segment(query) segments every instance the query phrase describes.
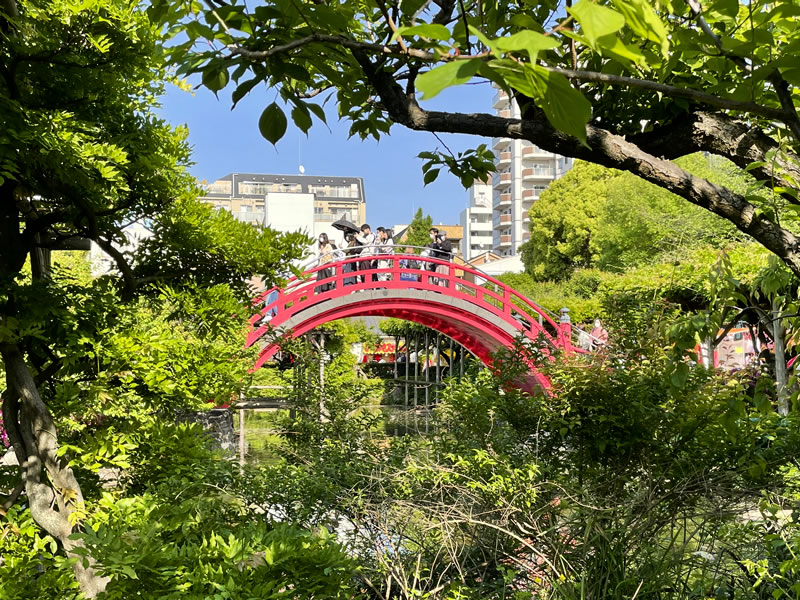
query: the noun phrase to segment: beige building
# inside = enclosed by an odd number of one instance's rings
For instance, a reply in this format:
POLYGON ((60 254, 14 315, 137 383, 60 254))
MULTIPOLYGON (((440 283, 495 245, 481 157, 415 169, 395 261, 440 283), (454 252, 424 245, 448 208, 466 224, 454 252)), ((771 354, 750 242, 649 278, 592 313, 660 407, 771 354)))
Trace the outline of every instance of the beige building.
POLYGON ((202 200, 229 211, 241 221, 266 225, 280 231, 304 231, 314 238, 324 232, 337 241, 342 234, 330 226, 335 221, 344 218, 359 226, 366 221, 366 203, 363 179, 358 177, 322 177, 307 175, 282 175, 247 173, 231 173, 206 186, 207 195, 202 200))
MULTIPOLYGON (((496 159, 496 171, 492 177, 492 252, 504 256, 516 255, 521 244, 529 239, 529 209, 551 182, 560 177, 572 167, 572 159, 548 152, 527 141, 495 137, 492 141, 496 159)), ((500 89, 492 101, 498 116, 520 118, 519 106, 500 89)))

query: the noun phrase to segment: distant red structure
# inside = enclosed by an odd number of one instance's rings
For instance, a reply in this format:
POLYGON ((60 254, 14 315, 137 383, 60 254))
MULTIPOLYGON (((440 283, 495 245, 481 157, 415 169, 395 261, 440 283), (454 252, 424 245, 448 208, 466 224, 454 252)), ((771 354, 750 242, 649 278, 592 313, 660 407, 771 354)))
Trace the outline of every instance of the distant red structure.
MULTIPOLYGON (((262 308, 250 319, 253 329, 247 340, 248 347, 261 341, 265 343, 253 368, 258 369, 278 351, 281 336, 298 337, 325 323, 348 317, 365 316, 395 317, 425 325, 450 337, 488 365, 494 352, 503 347, 512 347, 514 340, 520 333, 532 340, 544 340, 550 347, 573 351, 569 319, 557 323, 547 311, 508 286, 470 266, 419 256, 414 257, 422 269, 402 268, 407 264, 408 254, 381 254, 380 259, 387 267, 350 271, 351 265, 362 267, 367 264, 364 257, 352 257, 315 267, 288 281, 285 287, 264 291, 253 302, 262 308), (329 276, 318 275, 324 268, 329 276)), ((549 387, 549 381, 542 374, 532 370, 529 383, 549 387)))

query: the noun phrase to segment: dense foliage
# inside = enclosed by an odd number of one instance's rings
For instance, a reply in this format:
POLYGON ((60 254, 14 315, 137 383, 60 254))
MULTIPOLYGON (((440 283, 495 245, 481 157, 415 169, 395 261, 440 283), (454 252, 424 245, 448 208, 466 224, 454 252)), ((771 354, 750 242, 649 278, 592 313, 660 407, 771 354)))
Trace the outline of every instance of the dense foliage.
MULTIPOLYGON (((184 128, 174 129, 154 114, 158 96, 171 77, 164 62, 163 35, 138 4, 125 1, 10 0, 0 2, 0 341, 3 426, 20 465, 3 474, 3 513, 23 498, 28 510, 17 513, 32 544, 46 544, 58 564, 71 566, 85 596, 97 595, 108 581, 95 568, 96 556, 74 560, 85 553, 85 542, 78 536, 94 506, 98 467, 126 468, 129 433, 146 417, 229 398, 243 385, 242 317, 249 294, 246 283, 254 274, 275 281, 292 259, 301 255, 304 236, 252 228, 197 201, 198 190, 188 173, 189 153, 184 128), (49 253, 89 244, 110 258, 112 273, 93 281, 85 280, 86 267, 74 278, 50 269, 49 253), (120 250, 128 241, 127 225, 137 222, 153 234, 134 252, 120 250), (31 534, 31 518, 41 530, 31 534)), ((3 551, 6 567, 13 571, 16 557, 3 551)), ((44 597, 58 594, 44 587, 44 597)))
MULTIPOLYGON (((628 173, 578 161, 569 172, 548 187, 530 209, 530 239, 520 250, 527 272, 539 281, 567 279, 575 268, 596 268, 606 271, 620 272, 647 263, 681 260, 689 250, 704 246, 721 248, 736 241, 744 241, 745 237, 727 222, 696 207, 688 206, 677 196, 628 173)), ((750 183, 743 172, 733 165, 718 158, 693 155, 676 161, 688 171, 745 194, 750 183)))

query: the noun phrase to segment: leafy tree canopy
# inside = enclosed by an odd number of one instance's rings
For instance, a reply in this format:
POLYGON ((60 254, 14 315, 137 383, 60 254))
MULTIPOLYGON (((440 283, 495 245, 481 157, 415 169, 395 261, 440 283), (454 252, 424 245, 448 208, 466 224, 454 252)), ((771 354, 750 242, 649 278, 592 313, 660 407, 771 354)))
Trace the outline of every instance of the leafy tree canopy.
MULTIPOLYGON (((246 282, 253 274, 275 281, 281 267, 301 254, 304 235, 285 235, 239 223, 196 200, 199 191, 186 170, 190 158, 185 129, 174 129, 152 112, 165 83, 171 79, 164 62, 163 35, 139 5, 125 0, 5 0, 0 3, 0 353, 5 381, 0 384, 4 425, 21 466, 10 484, 10 506, 24 490, 31 517, 70 558, 81 554, 83 542, 72 535, 86 516, 85 477, 59 446, 58 431, 70 414, 86 423, 92 414, 131 414, 132 407, 163 408, 164 404, 191 405, 229 396, 245 369, 230 361, 241 349, 241 320, 236 317, 249 295, 246 282), (116 272, 95 282, 73 281, 48 272, 46 252, 83 244, 89 239, 112 258, 116 272), (191 325, 180 327, 176 316, 148 319, 150 327, 121 335, 118 328, 132 318, 119 304, 140 301, 157 294, 168 281, 176 293, 198 293, 197 301, 160 299, 178 314, 191 315, 191 325), (138 253, 120 251, 127 224, 139 221, 154 233, 138 253), (224 330, 236 328, 233 353, 229 334, 216 344, 207 332, 224 330), (218 363, 191 348, 218 349, 218 363)), ((90 559, 71 562, 84 595, 91 598, 106 585, 90 559)))
MULTIPOLYGON (((502 0, 475 3, 440 0, 337 2, 270 0, 254 8, 240 1, 222 4, 154 0, 151 15, 164 21, 171 32, 185 34, 173 45, 173 57, 182 63, 181 73, 200 73, 204 85, 215 92, 232 84, 234 104, 253 89, 268 87, 279 93, 258 122, 264 136, 275 144, 287 130, 286 111, 303 132, 325 117, 318 99, 334 98, 340 116, 350 121, 352 135, 380 137, 395 123, 416 130, 526 139, 547 150, 630 172, 724 218, 779 256, 796 273, 800 273, 800 239, 783 225, 798 213, 800 129, 797 54, 800 44, 799 8, 791 2, 719 0, 651 3, 644 0, 580 0, 565 10, 556 0, 533 3, 502 0), (460 113, 457 100, 440 111, 423 107, 419 101, 436 97, 444 88, 469 83, 493 84, 519 103, 523 117, 460 113), (758 192, 745 194, 688 172, 674 159, 700 151, 722 156, 749 170, 762 187, 773 188, 781 200, 775 205, 758 192)), ((465 164, 479 176, 492 169, 490 157, 478 149, 461 157, 424 156, 428 175, 439 162, 458 173, 465 164)))
MULTIPOLYGON (((660 260, 663 255, 678 258, 689 248, 707 245, 718 247, 745 237, 727 222, 697 207, 689 206, 675 195, 628 173, 578 161, 566 175, 551 184, 529 210, 531 239, 520 249, 527 270, 536 280, 558 280, 568 277, 574 268, 598 268, 602 270, 621 271, 636 265, 660 260)), ((752 182, 734 165, 721 159, 697 154, 676 161, 690 172, 744 193, 752 182)))
POLYGON ((426 245, 430 242, 429 231, 432 226, 432 219, 430 215, 423 215, 422 208, 419 208, 415 214, 414 217, 409 225, 406 233, 402 240, 403 244, 422 247, 426 245))

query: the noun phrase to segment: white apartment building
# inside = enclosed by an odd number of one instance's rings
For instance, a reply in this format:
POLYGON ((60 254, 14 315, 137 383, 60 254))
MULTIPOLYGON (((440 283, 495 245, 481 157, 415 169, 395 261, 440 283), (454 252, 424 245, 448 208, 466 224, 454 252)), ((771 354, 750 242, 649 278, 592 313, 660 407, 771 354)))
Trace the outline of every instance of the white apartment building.
MULTIPOLYGON (((492 250, 496 255, 509 256, 517 254, 520 245, 529 239, 529 209, 551 182, 560 177, 572 166, 573 160, 544 150, 527 141, 495 137, 492 141, 496 159, 496 170, 492 178, 492 250)), ((516 103, 508 97, 504 91, 498 90, 492 103, 499 116, 520 118, 520 110, 516 103)))
POLYGON ((468 189, 469 198, 468 207, 460 214, 460 222, 463 232, 463 237, 461 243, 461 252, 464 259, 469 262, 476 256, 492 250, 492 185, 484 182, 476 182, 468 189))

